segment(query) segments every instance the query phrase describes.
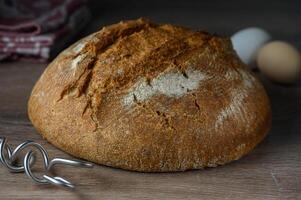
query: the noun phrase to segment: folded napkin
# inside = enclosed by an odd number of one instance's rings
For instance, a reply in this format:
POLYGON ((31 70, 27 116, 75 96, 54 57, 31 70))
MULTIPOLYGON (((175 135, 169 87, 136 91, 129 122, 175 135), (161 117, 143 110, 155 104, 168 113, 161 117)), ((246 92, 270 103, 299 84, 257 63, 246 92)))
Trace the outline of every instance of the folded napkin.
POLYGON ((39 0, 34 1, 30 0, 26 0, 10 1, 10 5, 6 1, 0 0, 0 59, 33 59, 43 61, 47 60, 56 54, 70 42, 88 22, 91 16, 84 0, 66 0, 62 1, 56 0, 39 0))

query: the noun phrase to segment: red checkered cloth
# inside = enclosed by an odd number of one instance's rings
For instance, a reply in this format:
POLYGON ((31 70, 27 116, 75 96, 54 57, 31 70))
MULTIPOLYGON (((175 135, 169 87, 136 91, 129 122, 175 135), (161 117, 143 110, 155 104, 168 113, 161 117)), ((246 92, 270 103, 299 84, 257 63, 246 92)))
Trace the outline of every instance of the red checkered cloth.
POLYGON ((37 1, 23 0, 18 0, 16 5, 14 4, 10 7, 3 4, 3 0, 0 0, 0 13, 10 13, 7 15, 0 15, 0 60, 9 58, 14 59, 28 58, 43 61, 47 60, 57 53, 69 43, 88 22, 90 19, 90 13, 83 0, 64 0, 66 1, 50 0, 46 1, 41 0, 37 1))

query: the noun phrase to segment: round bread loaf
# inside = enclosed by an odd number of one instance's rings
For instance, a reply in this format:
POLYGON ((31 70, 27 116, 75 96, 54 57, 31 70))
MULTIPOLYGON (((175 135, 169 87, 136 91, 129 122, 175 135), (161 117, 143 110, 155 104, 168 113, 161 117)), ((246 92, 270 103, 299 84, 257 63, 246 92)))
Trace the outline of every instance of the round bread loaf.
POLYGON ((28 105, 29 117, 40 134, 47 140, 59 148, 77 157, 108 166, 144 172, 156 172, 179 171, 217 166, 238 159, 254 148, 266 135, 270 127, 271 115, 269 101, 262 85, 247 69, 235 53, 229 39, 202 32, 198 32, 168 24, 158 25, 142 19, 117 23, 107 27, 82 39, 65 50, 49 65, 34 87, 28 105))

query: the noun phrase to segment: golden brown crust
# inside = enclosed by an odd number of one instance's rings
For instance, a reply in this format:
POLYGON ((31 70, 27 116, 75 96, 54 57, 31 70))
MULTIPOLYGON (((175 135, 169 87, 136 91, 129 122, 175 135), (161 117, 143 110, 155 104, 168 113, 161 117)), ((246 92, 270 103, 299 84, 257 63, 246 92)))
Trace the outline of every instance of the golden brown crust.
POLYGON ((271 114, 268 98, 262 86, 237 57, 229 39, 170 25, 156 25, 144 19, 138 19, 109 26, 79 41, 61 53, 47 68, 33 89, 28 106, 29 117, 39 132, 49 141, 63 150, 77 157, 86 159, 100 164, 132 170, 150 172, 179 171, 220 165, 237 159, 249 152, 263 139, 270 127, 271 114))

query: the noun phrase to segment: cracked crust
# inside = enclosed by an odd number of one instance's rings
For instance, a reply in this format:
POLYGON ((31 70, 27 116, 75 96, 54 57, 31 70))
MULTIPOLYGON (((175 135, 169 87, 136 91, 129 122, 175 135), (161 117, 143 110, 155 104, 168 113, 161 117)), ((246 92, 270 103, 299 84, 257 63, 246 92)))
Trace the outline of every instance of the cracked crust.
POLYGON ((197 32, 167 24, 161 25, 154 24, 143 18, 111 25, 79 41, 61 53, 47 68, 34 87, 28 105, 29 117, 41 135, 56 146, 77 157, 86 159, 101 164, 131 170, 149 172, 180 171, 221 165, 237 159, 249 152, 262 140, 269 130, 271 117, 269 102, 262 85, 245 67, 233 50, 230 40, 203 32, 197 32))

